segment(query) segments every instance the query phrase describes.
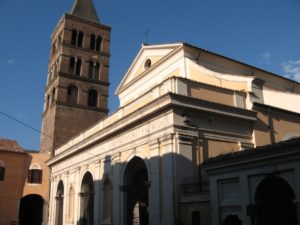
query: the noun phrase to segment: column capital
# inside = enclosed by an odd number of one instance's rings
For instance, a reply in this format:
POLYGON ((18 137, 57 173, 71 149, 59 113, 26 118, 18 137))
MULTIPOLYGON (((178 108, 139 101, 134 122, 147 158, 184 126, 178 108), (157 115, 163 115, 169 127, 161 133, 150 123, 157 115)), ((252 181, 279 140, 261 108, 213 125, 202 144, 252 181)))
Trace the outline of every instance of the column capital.
POLYGON ((173 143, 173 139, 174 135, 173 133, 166 135, 160 138, 159 139, 162 145, 168 145, 173 143))

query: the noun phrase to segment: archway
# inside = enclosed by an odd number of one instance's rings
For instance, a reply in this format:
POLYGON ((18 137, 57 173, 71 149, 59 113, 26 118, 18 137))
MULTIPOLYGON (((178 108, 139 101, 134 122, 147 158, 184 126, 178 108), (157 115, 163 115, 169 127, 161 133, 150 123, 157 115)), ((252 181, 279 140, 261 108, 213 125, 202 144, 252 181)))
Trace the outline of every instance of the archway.
POLYGON ((55 224, 58 225, 62 225, 63 223, 63 208, 64 192, 64 186, 62 181, 60 181, 57 188, 56 199, 56 211, 55 224))
POLYGON ((94 184, 92 174, 88 172, 84 175, 81 186, 80 201, 80 225, 93 225, 94 217, 94 184))
POLYGON ((44 202, 43 198, 39 195, 33 194, 25 196, 20 200, 19 215, 19 221, 20 225, 41 225, 43 221, 43 208, 44 202))
POLYGON ((258 186, 255 195, 255 199, 257 206, 257 216, 256 220, 258 225, 297 225, 297 215, 296 208, 294 203, 295 195, 292 189, 288 183, 283 179, 277 176, 267 176, 258 186))
POLYGON ((148 196, 149 198, 148 189, 148 174, 146 166, 143 160, 138 157, 133 157, 128 164, 125 169, 124 174, 125 197, 124 202, 125 203, 124 210, 125 215, 126 219, 126 225, 149 225, 148 212, 148 196))

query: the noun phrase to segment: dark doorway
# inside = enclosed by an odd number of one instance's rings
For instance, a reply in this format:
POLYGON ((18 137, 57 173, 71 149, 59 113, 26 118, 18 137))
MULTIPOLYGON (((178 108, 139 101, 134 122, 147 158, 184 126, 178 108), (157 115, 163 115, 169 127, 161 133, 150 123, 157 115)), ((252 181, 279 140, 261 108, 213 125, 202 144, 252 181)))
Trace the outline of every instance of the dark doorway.
POLYGON ((40 195, 32 194, 33 195, 28 195, 24 197, 20 200, 19 215, 19 219, 20 225, 41 225, 43 221, 43 207, 44 201, 42 197, 40 195))
POLYGON ((80 225, 93 225, 94 217, 94 185, 93 178, 91 174, 92 173, 87 172, 84 176, 82 181, 80 197, 80 225))
POLYGON ((292 189, 288 183, 283 179, 279 177, 275 176, 267 176, 258 186, 255 195, 255 199, 257 206, 257 225, 297 225, 297 215, 296 208, 294 203, 295 195, 292 189))
POLYGON ((143 160, 138 157, 134 157, 128 164, 126 168, 124 173, 125 195, 125 207, 126 225, 149 225, 148 212, 148 174, 146 166, 143 160))
POLYGON ((62 225, 63 223, 63 208, 64 192, 64 186, 62 181, 60 181, 57 188, 56 199, 56 211, 55 224, 58 225, 62 225))

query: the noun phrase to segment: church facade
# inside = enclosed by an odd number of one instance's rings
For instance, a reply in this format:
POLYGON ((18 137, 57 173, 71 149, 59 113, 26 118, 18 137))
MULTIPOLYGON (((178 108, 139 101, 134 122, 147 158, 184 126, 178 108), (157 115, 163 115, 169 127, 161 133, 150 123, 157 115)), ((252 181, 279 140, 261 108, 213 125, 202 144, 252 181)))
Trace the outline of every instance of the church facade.
POLYGON ((277 142, 300 136, 300 106, 294 103, 300 101, 300 84, 266 71, 186 43, 180 43, 142 46, 116 91, 120 101, 120 107, 107 117, 107 104, 109 80, 109 60, 110 28, 100 23, 92 2, 76 0, 70 14, 63 15, 52 36, 53 46, 50 61, 43 120, 43 131, 41 152, 50 152, 53 156, 47 163, 50 168, 50 199, 48 224, 54 225, 133 224, 150 225, 195 224, 211 224, 211 196, 216 193, 210 192, 208 175, 201 167, 203 161, 219 155, 277 142))

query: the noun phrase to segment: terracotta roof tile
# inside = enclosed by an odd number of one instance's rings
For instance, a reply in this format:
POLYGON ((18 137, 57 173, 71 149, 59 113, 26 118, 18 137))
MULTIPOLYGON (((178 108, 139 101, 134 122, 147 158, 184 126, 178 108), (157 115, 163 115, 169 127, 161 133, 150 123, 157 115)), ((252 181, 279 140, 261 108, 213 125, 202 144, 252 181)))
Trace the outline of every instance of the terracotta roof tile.
POLYGON ((21 146, 14 140, 7 139, 1 138, 0 138, 0 150, 4 151, 19 152, 23 152, 23 150, 21 146))

